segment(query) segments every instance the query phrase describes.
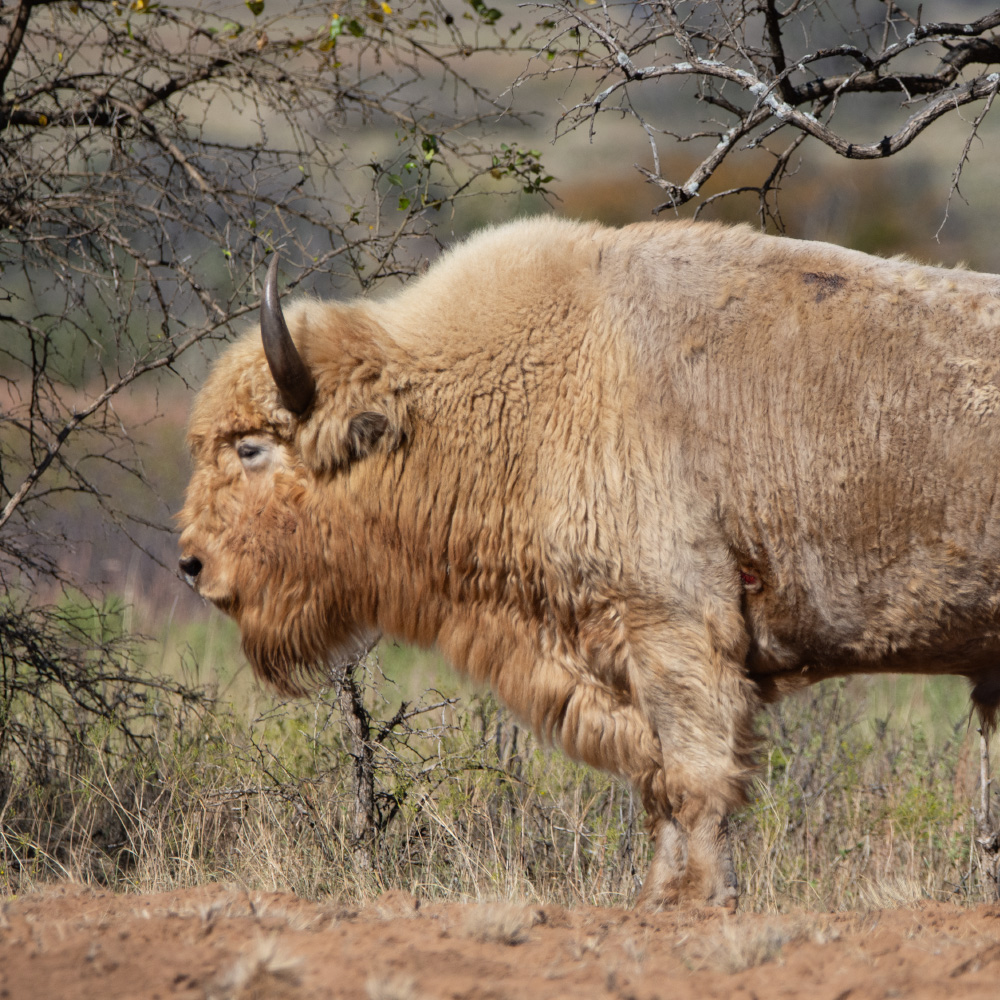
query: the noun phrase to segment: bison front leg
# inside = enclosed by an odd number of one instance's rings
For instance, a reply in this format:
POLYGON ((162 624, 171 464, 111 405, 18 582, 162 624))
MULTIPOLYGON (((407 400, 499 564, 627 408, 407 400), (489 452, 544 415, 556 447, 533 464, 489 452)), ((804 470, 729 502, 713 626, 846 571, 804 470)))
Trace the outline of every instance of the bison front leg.
POLYGON ((734 909, 737 903, 738 889, 726 818, 705 812, 694 821, 685 823, 677 817, 655 819, 653 826, 655 848, 654 857, 636 904, 639 908, 653 911, 685 904, 719 906, 734 909))
POLYGON ((728 832, 727 815, 746 800, 745 786, 752 769, 752 718, 758 702, 752 684, 746 679, 738 645, 734 655, 722 655, 705 640, 689 637, 673 646, 689 654, 645 675, 639 691, 643 706, 654 725, 662 747, 663 771, 644 793, 655 840, 655 855, 637 904, 651 910, 680 905, 715 905, 734 908, 737 900, 737 884, 728 832), (700 648, 702 656, 689 655, 700 648))

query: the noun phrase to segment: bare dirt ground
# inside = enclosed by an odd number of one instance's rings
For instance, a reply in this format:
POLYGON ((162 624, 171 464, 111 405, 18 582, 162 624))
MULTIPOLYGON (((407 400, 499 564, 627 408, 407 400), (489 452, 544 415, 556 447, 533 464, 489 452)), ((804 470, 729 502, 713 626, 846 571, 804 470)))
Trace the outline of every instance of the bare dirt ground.
POLYGON ((758 998, 807 997, 827 1000, 882 998, 1000 997, 1000 905, 964 909, 934 902, 908 909, 853 913, 768 916, 701 911, 648 916, 622 910, 503 904, 420 903, 410 895, 391 891, 361 910, 307 901, 285 894, 250 893, 218 885, 154 895, 114 895, 72 885, 5 900, 0 909, 0 998, 217 998, 221 1000, 293 1000, 334 997, 392 1000, 543 998, 758 998))

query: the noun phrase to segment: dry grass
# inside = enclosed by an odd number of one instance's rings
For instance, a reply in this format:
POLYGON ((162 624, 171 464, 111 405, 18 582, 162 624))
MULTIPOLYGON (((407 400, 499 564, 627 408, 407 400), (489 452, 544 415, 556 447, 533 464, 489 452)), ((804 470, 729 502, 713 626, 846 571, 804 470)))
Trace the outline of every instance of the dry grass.
POLYGON ((420 996, 416 988, 415 980, 410 976, 399 973, 388 973, 370 976, 366 982, 365 987, 369 1000, 419 1000, 420 996))
POLYGON ((868 879, 860 886, 859 899, 864 909, 877 910, 911 907, 920 901, 927 898, 927 894, 922 886, 911 877, 904 873, 897 873, 885 877, 878 881, 868 879))
POLYGON ((300 995, 301 975, 301 960, 292 955, 272 937, 254 942, 233 966, 206 990, 206 1000, 293 1000, 300 995))
POLYGON ((466 936, 482 943, 496 943, 512 946, 523 943, 528 940, 530 928, 537 922, 535 913, 524 904, 497 902, 495 903, 483 903, 469 907, 464 916, 463 932, 466 936))
POLYGON ((686 966, 693 971, 706 970, 734 974, 778 959, 785 944, 801 936, 801 929, 791 929, 784 924, 771 922, 765 919, 748 922, 734 920, 725 922, 718 930, 708 934, 693 932, 675 945, 686 966))
POLYGON ((975 764, 978 735, 969 725, 964 685, 951 678, 909 678, 878 682, 854 678, 826 684, 776 707, 765 718, 766 758, 757 783, 757 798, 733 823, 736 856, 749 906, 772 913, 802 907, 825 910, 864 909, 908 905, 922 898, 976 903, 996 898, 987 859, 975 843, 976 826, 971 808, 976 799, 978 781, 975 764))
MULTIPOLYGON (((40 703, 10 702, 10 717, 36 733, 18 754, 0 744, 0 891, 17 892, 64 879, 126 891, 157 891, 221 881, 235 886, 233 899, 208 908, 245 906, 261 892, 290 890, 306 898, 328 897, 354 907, 396 888, 407 907, 417 899, 524 900, 524 905, 491 904, 479 909, 471 934, 513 943, 529 930, 531 903, 630 905, 650 851, 632 794, 604 775, 550 753, 511 721, 488 695, 469 694, 435 661, 390 648, 382 672, 372 666, 369 705, 376 720, 391 718, 401 697, 439 705, 377 742, 375 836, 370 844, 351 843, 352 762, 333 696, 275 704, 219 653, 234 637, 205 630, 184 636, 185 659, 172 664, 158 651, 157 667, 176 677, 197 677, 190 660, 213 661, 225 695, 195 703, 151 687, 144 741, 139 747, 124 744, 112 718, 100 728, 83 719, 75 742, 57 739, 40 703), (464 696, 451 705, 440 692, 464 696)), ((765 753, 754 801, 731 825, 745 908, 775 913, 802 907, 824 910, 885 908, 928 898, 975 902, 992 898, 995 891, 976 846, 970 804, 976 796, 976 736, 967 725, 961 693, 926 680, 894 690, 856 679, 829 683, 762 716, 765 753)), ((735 949, 764 956, 779 945, 766 940, 735 949)), ((47 698, 66 698, 53 686, 47 698)))

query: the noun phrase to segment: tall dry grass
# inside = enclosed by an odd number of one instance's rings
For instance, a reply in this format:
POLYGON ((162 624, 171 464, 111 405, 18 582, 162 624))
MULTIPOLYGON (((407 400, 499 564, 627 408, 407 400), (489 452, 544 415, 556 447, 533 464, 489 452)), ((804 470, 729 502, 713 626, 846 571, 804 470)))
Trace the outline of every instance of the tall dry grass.
MULTIPOLYGON (((38 700, 4 689, 0 730, 32 731, 33 741, 0 740, 0 891, 19 892, 53 879, 69 878, 125 891, 155 891, 214 881, 364 903, 389 887, 438 898, 628 905, 638 888, 650 851, 638 803, 618 782, 547 750, 511 720, 490 695, 468 691, 435 657, 389 646, 366 665, 366 704, 371 713, 376 781, 372 839, 359 845, 352 836, 354 762, 333 689, 302 700, 279 703, 260 690, 232 659, 237 642, 229 627, 213 616, 200 626, 186 625, 131 653, 129 691, 118 691, 105 663, 107 704, 132 704, 130 739, 119 716, 100 718, 82 711, 56 677, 38 700), (144 687, 133 678, 144 669, 150 682, 144 687)), ((976 847, 972 803, 977 800, 978 737, 968 720, 963 690, 944 679, 873 681, 854 678, 826 684, 763 714, 761 767, 753 801, 731 824, 745 908, 773 912, 801 906, 819 909, 895 907, 924 897, 979 902, 996 893, 976 847)))
POLYGON ((823 909, 872 908, 907 905, 923 897, 971 902, 995 898, 996 887, 977 840, 979 734, 968 710, 964 685, 951 678, 850 679, 827 683, 773 709, 761 722, 767 736, 754 802, 739 816, 734 830, 741 873, 753 908, 772 911, 798 906, 823 909))

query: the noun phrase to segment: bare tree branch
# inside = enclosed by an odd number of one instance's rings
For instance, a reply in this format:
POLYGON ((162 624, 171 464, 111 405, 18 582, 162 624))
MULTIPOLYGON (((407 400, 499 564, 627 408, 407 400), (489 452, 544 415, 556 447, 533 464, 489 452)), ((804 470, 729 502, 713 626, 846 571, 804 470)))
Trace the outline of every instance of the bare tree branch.
MULTIPOLYGON (((636 165, 646 179, 667 193, 669 199, 655 210, 675 208, 702 196, 703 188, 736 151, 761 147, 777 131, 790 128, 820 142, 845 159, 880 159, 905 149, 935 121, 966 104, 992 99, 1000 76, 990 68, 1000 66, 1000 8, 965 22, 920 23, 919 12, 909 13, 898 4, 856 3, 843 16, 843 25, 826 20, 823 5, 807 0, 782 8, 772 0, 751 4, 711 0, 656 3, 644 0, 625 6, 590 7, 560 0, 537 4, 546 17, 534 39, 537 51, 545 54, 546 64, 525 73, 520 82, 570 73, 576 85, 557 132, 561 134, 585 124, 595 138, 599 116, 625 114, 637 120, 650 140, 652 165, 636 165), (874 94, 898 94, 902 119, 879 111, 887 126, 880 136, 857 139, 849 134, 857 125, 839 125, 846 97, 857 101, 874 94), (669 117, 681 99, 670 100, 664 87, 683 80, 696 80, 699 99, 730 119, 680 133, 669 117), (716 142, 684 180, 663 174, 660 143, 668 138, 690 143, 699 142, 710 131, 716 142), (936 62, 929 71, 922 68, 930 59, 936 62)), ((784 173, 756 185, 736 185, 729 193, 755 190, 766 199, 784 173)))
POLYGON ((2 53, 0 53, 0 91, 2 91, 8 76, 20 49, 30 14, 34 5, 33 0, 20 0, 11 29, 2 53))

